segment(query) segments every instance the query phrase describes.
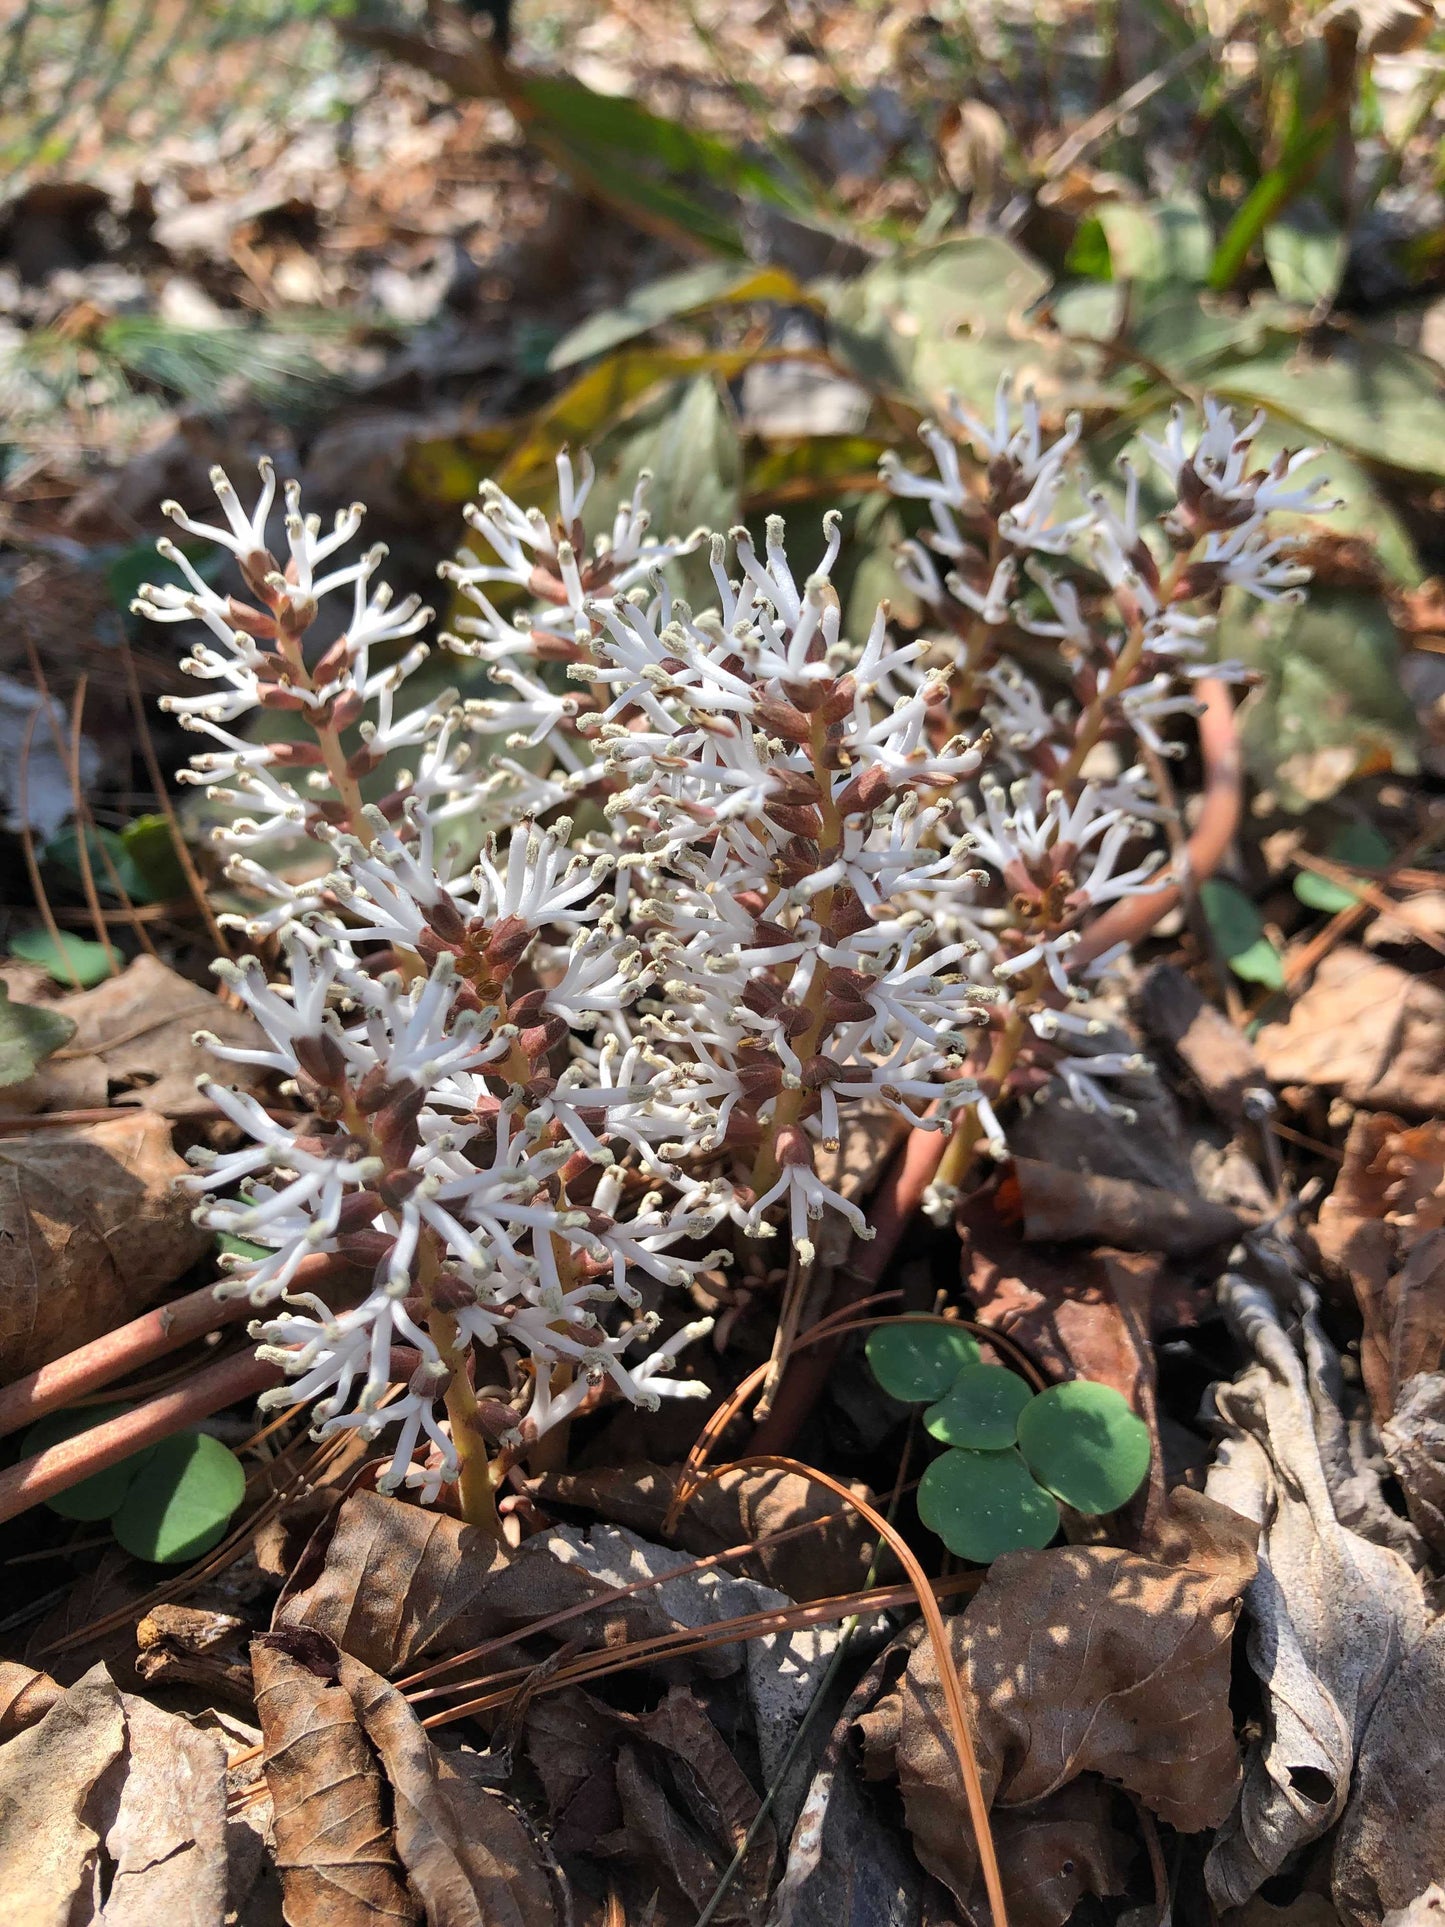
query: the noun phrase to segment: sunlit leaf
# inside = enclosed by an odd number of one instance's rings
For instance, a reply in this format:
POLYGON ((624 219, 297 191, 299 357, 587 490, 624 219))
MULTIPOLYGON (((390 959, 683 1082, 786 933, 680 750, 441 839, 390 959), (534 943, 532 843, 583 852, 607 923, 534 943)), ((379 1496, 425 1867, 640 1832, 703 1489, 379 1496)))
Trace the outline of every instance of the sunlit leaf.
POLYGON ((110 972, 111 962, 121 962, 120 953, 110 946, 62 932, 56 941, 44 927, 18 932, 9 939, 9 948, 12 954, 45 967, 57 982, 89 988, 102 981, 110 972))
POLYGON ((178 1563, 197 1557, 222 1538, 227 1525, 245 1497, 245 1473, 234 1453, 208 1434, 189 1431, 160 1441, 111 1520, 116 1539, 128 1553, 158 1563, 178 1563))
POLYGON ((1340 231, 1316 231, 1285 221, 1278 221, 1265 228, 1262 239, 1265 258, 1278 293, 1286 299, 1312 307, 1336 293, 1348 254, 1348 236, 1340 231))
POLYGON ((871 1332, 866 1343, 866 1356, 875 1377, 884 1390, 901 1401, 937 1400, 945 1393, 962 1367, 980 1362, 979 1346, 969 1333, 950 1325, 918 1322, 890 1321, 871 1332))
POLYGON ((766 300, 799 304, 809 299, 799 283, 786 270, 772 267, 739 267, 730 262, 708 263, 665 276, 634 288, 620 304, 593 315, 563 336, 548 356, 547 366, 555 372, 622 345, 668 320, 720 306, 766 300))
POLYGON ((1127 1502, 1148 1475, 1151 1455, 1150 1429, 1114 1388, 1085 1378, 1050 1387, 1030 1401, 1018 1418, 1018 1447, 1035 1478, 1066 1503, 1083 1513, 1110 1513, 1127 1502))
POLYGON ((957 1556, 985 1564, 1009 1551, 1043 1548, 1058 1530, 1059 1516, 1056 1500, 1039 1485, 1016 1450, 984 1451, 953 1448, 928 1465, 918 1487, 917 1502, 920 1520, 957 1556))
POLYGON ((980 1363, 961 1368, 946 1394, 924 1413, 925 1429, 944 1444, 993 1451, 1015 1444, 1017 1418, 1033 1394, 1025 1380, 1014 1372, 1000 1366, 980 1363))
MULTIPOLYGON (((50 1498, 46 1504, 60 1516, 70 1520, 92 1522, 112 1517, 123 1502, 137 1476, 152 1457, 156 1447, 150 1446, 94 1474, 50 1498)), ((27 1429, 22 1444, 22 1455, 29 1457, 75 1437, 132 1409, 124 1401, 50 1412, 27 1429)))

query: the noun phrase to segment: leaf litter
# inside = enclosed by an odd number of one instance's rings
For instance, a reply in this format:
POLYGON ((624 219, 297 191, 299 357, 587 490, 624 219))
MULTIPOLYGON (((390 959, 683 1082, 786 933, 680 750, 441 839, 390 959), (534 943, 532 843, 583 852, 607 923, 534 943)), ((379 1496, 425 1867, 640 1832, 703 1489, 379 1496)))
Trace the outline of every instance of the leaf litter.
MULTIPOLYGON (((1206 1885, 1233 1927, 1414 1927, 1442 1917, 1438 1580, 1445 1554, 1445 1316, 1441 1264, 1442 993, 1426 927, 1435 868, 1356 879, 1399 900, 1395 919, 1342 882, 1270 894, 1247 826, 1223 889, 1245 906, 1258 969, 1222 990, 1206 924, 1189 919, 1110 1023, 1163 1044, 1167 1074, 1134 1095, 1135 1125, 1041 1106, 1019 1124, 1016 1158, 866 1285, 919 1312, 944 1303, 976 1322, 984 1357, 1117 1390, 1150 1431, 1150 1476, 1135 1501, 1103 1522, 1065 1511, 1061 1542, 959 1574, 917 1520, 920 1429, 879 1397, 856 1424, 859 1333, 804 1422, 804 1453, 888 1507, 934 1559, 1014 1923, 1199 1917, 1206 1885), (1256 1096, 1273 1084, 1281 1109, 1262 1129, 1256 1096)), ((121 1554, 94 1525, 25 1515, 16 1538, 21 1613, 0 1659, 0 1811, 12 1903, 31 1919, 492 1922, 767 1920, 775 1927, 911 1927, 981 1905, 978 1855, 945 1722, 939 1663, 858 1513, 798 1473, 733 1468, 672 1517, 682 1468, 637 1457, 664 1436, 586 1418, 570 1465, 514 1484, 503 1547, 374 1490, 366 1450, 304 1458, 294 1418, 261 1428, 236 1409, 203 1421, 241 1452, 248 1483, 240 1533, 176 1577, 121 1554)), ((1189 246, 1083 164, 1067 183, 1136 285, 1102 353, 1073 292, 1066 342, 1028 311, 1049 280, 1012 242, 966 233, 911 261, 860 262, 821 293, 794 269, 712 266, 645 283, 675 258, 560 183, 542 231, 488 266, 544 288, 590 229, 602 314, 543 316, 533 367, 632 349, 633 391, 603 400, 614 365, 526 437, 471 419, 479 370, 500 413, 535 400, 513 335, 475 326, 435 206, 436 166, 497 233, 535 183, 476 181, 493 105, 400 104, 401 157, 308 212, 305 155, 249 201, 199 163, 162 237, 193 233, 180 300, 358 280, 435 331, 396 355, 388 391, 287 445, 346 500, 360 457, 408 542, 491 435, 539 468, 561 432, 601 433, 618 470, 645 444, 674 499, 733 517, 771 489, 872 467, 871 379, 889 398, 1021 367, 1060 405, 1140 408, 1140 356, 1187 341, 1224 392, 1271 394, 1354 449, 1439 469, 1424 363, 1392 373, 1373 344, 1306 366, 1299 326, 1248 302, 1231 314, 1158 281, 1161 241, 1189 246), (754 364, 736 382, 698 361, 719 312, 789 302, 818 365, 754 364), (801 405, 796 449, 770 445, 769 429, 801 405), (687 331, 686 368, 644 339, 687 331), (332 236, 320 251, 286 231, 315 217, 332 236)), ((74 995, 38 967, 8 964, 0 1033, 0 1164, 10 1188, 0 1233, 0 1345, 7 1379, 43 1366, 215 1270, 211 1252, 170 1189, 184 1150, 218 1130, 195 1086, 198 1026, 245 1045, 247 1022, 204 986, 173 906, 155 905, 158 948, 108 974, 127 925, 63 936, 105 975, 74 995)), ((1396 673, 1401 637, 1440 635, 1400 522, 1349 464, 1352 525, 1378 522, 1393 602, 1336 552, 1332 600, 1242 642, 1276 677, 1245 715, 1262 816, 1275 804, 1328 861, 1368 848, 1318 809, 1376 813, 1396 848, 1400 784, 1439 741, 1422 651, 1396 673)), ((174 414, 138 462, 75 495, 69 528, 116 536, 220 454, 220 431, 174 414)), ((885 101, 839 114, 819 57, 750 15, 731 26, 751 68, 813 74, 810 108, 829 142, 884 140, 885 101)), ((967 195, 1008 164, 1008 143, 973 100, 938 136, 948 178, 967 195)), ((768 1349, 769 1289, 740 1297, 714 1381, 724 1390, 768 1349)), ((841 1148, 839 1188, 866 1205, 899 1150, 896 1119, 841 1148)), ((605 20, 582 45, 614 97, 633 77, 605 20)), ((890 221, 913 189, 860 177, 847 191, 890 221)), ((72 800, 46 749, 31 771, 59 828, 72 800)), ((867 66, 857 23, 825 19, 816 33, 867 66)), ((826 1252, 836 1303, 854 1289, 847 1241, 826 1252)), ((142 1394, 170 1383, 165 1356, 135 1376, 142 1394)), ((745 1418, 723 1434, 722 1456, 747 1450, 745 1418)), ((932 74, 928 32, 907 45, 932 74)))

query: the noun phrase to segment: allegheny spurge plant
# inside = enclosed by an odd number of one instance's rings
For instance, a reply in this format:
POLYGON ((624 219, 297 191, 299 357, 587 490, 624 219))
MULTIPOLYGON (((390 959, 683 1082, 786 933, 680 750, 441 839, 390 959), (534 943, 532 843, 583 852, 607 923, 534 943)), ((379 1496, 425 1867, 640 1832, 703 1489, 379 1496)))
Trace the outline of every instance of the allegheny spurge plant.
POLYGON ((142 589, 136 608, 156 621, 204 625, 183 666, 203 687, 169 706, 210 744, 186 774, 211 790, 228 874, 254 907, 239 923, 259 954, 217 968, 258 1021, 265 1045, 216 1054, 274 1071, 310 1121, 292 1129, 246 1094, 208 1085, 241 1148, 197 1155, 200 1222, 265 1248, 220 1288, 250 1296, 262 1352, 291 1374, 272 1402, 311 1401, 318 1430, 393 1436, 383 1489, 457 1486, 464 1516, 495 1531, 494 1492, 508 1468, 605 1383, 641 1405, 705 1389, 672 1369, 706 1318, 656 1343, 663 1289, 702 1286, 751 1239, 790 1239, 798 1271, 813 1263, 819 1219, 873 1235, 829 1171, 851 1111, 879 1103, 949 1140, 928 1207, 945 1220, 975 1154, 1005 1152, 1004 1099, 1052 1094, 1086 1111, 1119 1108, 1143 1061, 1101 1046, 1088 999, 1112 957, 1074 958, 1102 910, 1168 876, 1158 758, 1176 753, 1197 676, 1243 676, 1211 658, 1213 624, 1227 588, 1269 601, 1301 596, 1306 574, 1269 518, 1330 507, 1298 473, 1313 450, 1253 468, 1251 424, 1208 402, 1200 431, 1178 410, 1162 442, 1144 442, 1171 504, 1151 520, 1127 460, 1120 499, 1089 491, 1059 512, 1080 460, 1077 419, 1051 440, 1031 396, 1016 410, 1005 386, 989 425, 957 408, 923 431, 931 472, 885 463, 886 486, 929 516, 900 569, 930 615, 927 634, 901 641, 882 606, 865 637, 845 637, 832 577, 843 535, 831 515, 820 568, 799 584, 775 519, 760 551, 747 531, 654 539, 642 479, 604 532, 587 536, 591 463, 559 456, 556 516, 523 510, 488 483, 467 515, 479 543, 442 569, 469 611, 440 645, 484 663, 498 697, 407 699, 431 611, 389 597, 378 548, 343 561, 362 523, 358 504, 326 531, 284 490, 285 562, 271 548, 277 483, 268 463, 250 509, 217 470, 218 525, 166 506, 184 533, 231 552, 244 593, 214 590, 178 546, 160 545, 185 581, 142 589), (674 591, 667 565, 705 547, 713 591, 696 610, 674 591), (371 1287, 346 1303, 317 1283, 361 1263, 371 1287), (1023 639, 1053 655, 1047 690, 1020 665, 1023 639), (418 1360, 405 1387, 391 1385, 394 1345, 418 1360))

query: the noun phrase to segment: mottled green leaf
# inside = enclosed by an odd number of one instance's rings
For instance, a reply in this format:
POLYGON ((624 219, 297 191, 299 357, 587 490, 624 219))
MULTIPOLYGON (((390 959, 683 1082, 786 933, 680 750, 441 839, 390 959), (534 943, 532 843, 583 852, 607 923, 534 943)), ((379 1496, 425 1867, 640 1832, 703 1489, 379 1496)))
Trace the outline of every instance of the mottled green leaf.
POLYGON ((1033 1395, 1026 1381, 1012 1370, 981 1362, 960 1369, 947 1393, 924 1413, 925 1429, 944 1444, 988 1451, 1000 1450, 1015 1444, 1018 1415, 1033 1395))
POLYGON ((0 1088, 16 1084, 30 1077, 46 1058, 69 1042, 77 1030, 74 1020, 42 1005, 12 1003, 8 984, 0 979, 0 1088))
MULTIPOLYGON (((1366 869, 1382 869, 1390 863, 1392 853, 1388 842, 1374 826, 1362 821, 1353 821, 1342 826, 1331 839, 1326 852, 1328 859, 1341 864, 1366 869)), ((1294 894, 1306 906, 1332 915, 1361 901, 1360 890, 1307 870, 1300 870, 1294 880, 1294 894)))
POLYGON ((1262 983, 1272 988, 1283 988, 1284 979, 1281 958, 1267 938, 1258 908, 1238 887, 1224 879, 1212 878, 1200 885, 1200 903, 1221 952, 1235 974, 1247 981, 1262 983))

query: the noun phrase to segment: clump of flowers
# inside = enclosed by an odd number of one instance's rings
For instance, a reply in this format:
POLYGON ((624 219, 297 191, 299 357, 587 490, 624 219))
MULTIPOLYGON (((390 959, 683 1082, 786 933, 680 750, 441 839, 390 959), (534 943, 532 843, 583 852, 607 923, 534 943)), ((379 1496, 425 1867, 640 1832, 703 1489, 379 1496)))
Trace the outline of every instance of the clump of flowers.
POLYGON ((231 1283, 269 1313, 255 1330, 293 1381, 273 1399, 311 1400, 319 1430, 395 1431, 384 1486, 458 1487, 465 1515, 486 1524, 509 1464, 608 1385, 637 1403, 705 1389, 672 1369, 704 1319, 656 1344, 661 1289, 693 1286, 758 1240, 789 1240, 795 1280, 813 1263, 820 1219, 872 1234, 836 1177, 839 1145, 858 1106, 881 1106, 948 1141, 933 1204, 944 1215, 973 1155, 1004 1151, 1004 1098, 1052 1089, 1083 1109, 1114 1106, 1141 1062, 1105 1048, 1086 1008, 1107 905, 1160 887, 1169 803, 1159 776, 1198 675, 1233 673, 1208 659, 1211 621, 1224 589, 1292 597, 1303 576, 1267 517, 1327 506, 1293 477, 1310 452, 1251 470, 1252 434, 1214 406, 1194 438, 1179 416, 1149 453, 1173 491, 1168 513, 1149 524, 1128 467, 1121 499, 1058 515, 1080 426, 1049 441, 1032 399, 1018 420, 1004 391, 991 429, 958 410, 923 434, 936 472, 885 469, 893 493, 926 504, 932 525, 901 561, 935 633, 900 641, 882 607, 865 636, 845 636, 833 581, 842 523, 827 517, 822 563, 800 584, 773 521, 760 552, 746 530, 654 540, 642 481, 601 536, 586 537, 591 464, 559 457, 557 514, 525 511, 488 484, 468 518, 484 547, 443 567, 469 612, 443 646, 483 662, 500 698, 405 700, 431 613, 377 581, 383 551, 335 561, 360 529, 358 506, 325 531, 285 492, 285 562, 272 550, 276 484, 268 466, 249 512, 217 471, 223 526, 172 518, 234 555, 245 596, 222 595, 166 543, 185 584, 141 590, 143 614, 205 625, 184 666, 206 687, 172 707, 214 743, 191 767, 227 813, 217 836, 261 954, 218 968, 258 1021, 265 1047, 217 1054, 272 1069, 305 1122, 282 1123, 252 1097, 210 1086, 242 1148, 203 1158, 201 1221, 265 1248, 231 1283), (701 609, 676 594, 667 564, 706 545, 713 590, 701 609), (1015 659, 1021 638, 1050 651, 1056 673, 1046 693, 1015 659))

